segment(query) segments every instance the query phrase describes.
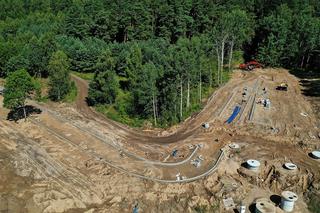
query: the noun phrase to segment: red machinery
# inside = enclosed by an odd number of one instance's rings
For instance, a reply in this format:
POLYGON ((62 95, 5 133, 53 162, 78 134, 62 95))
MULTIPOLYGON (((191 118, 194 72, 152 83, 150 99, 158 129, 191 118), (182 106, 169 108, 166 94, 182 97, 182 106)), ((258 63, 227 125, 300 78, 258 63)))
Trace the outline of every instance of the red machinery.
POLYGON ((239 65, 239 68, 242 69, 251 71, 252 70, 256 68, 262 68, 262 64, 259 63, 259 62, 252 60, 254 61, 250 61, 246 63, 242 64, 239 65))

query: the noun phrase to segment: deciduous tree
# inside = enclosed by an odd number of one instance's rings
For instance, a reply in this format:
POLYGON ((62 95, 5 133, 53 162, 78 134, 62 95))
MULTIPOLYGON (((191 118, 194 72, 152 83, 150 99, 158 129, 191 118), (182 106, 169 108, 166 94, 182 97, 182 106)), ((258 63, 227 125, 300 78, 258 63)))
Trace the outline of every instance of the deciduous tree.
POLYGON ((22 107, 23 109, 25 119, 27 118, 26 109, 25 110, 26 100, 30 95, 34 89, 35 88, 33 82, 32 78, 28 73, 26 70, 22 69, 14 72, 10 73, 6 79, 5 85, 4 102, 3 100, 4 107, 8 108, 12 110, 15 110, 22 107))
POLYGON ((71 83, 70 76, 70 69, 69 71, 70 64, 69 60, 67 56, 64 52, 60 51, 54 52, 50 59, 48 68, 49 68, 49 98, 55 101, 60 101, 67 95, 70 90, 70 81, 71 83))
POLYGON ((113 104, 118 94, 119 88, 119 82, 116 75, 113 70, 105 70, 105 71, 97 73, 94 78, 94 79, 90 84, 89 94, 89 98, 88 100, 90 105, 99 104, 113 104))

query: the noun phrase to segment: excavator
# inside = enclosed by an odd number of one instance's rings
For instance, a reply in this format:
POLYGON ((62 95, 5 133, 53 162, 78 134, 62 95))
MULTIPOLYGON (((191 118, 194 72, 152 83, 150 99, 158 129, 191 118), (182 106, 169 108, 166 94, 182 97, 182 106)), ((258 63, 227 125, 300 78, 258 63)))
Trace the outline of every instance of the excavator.
POLYGON ((283 91, 287 91, 288 89, 288 84, 285 82, 281 82, 283 83, 279 83, 281 84, 277 86, 276 89, 277 90, 283 91))
POLYGON ((261 68, 264 66, 258 62, 254 60, 248 62, 247 63, 243 63, 239 65, 239 68, 244 70, 251 71, 256 68, 261 68))

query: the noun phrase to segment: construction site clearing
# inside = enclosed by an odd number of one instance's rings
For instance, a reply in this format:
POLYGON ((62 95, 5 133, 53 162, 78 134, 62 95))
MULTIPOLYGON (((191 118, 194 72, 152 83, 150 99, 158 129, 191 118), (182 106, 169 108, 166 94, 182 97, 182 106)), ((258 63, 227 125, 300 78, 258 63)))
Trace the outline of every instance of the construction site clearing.
POLYGON ((78 96, 75 104, 41 104, 29 101, 29 105, 36 107, 41 113, 33 114, 25 121, 13 122, 6 119, 9 111, 1 106, 3 99, 0 95, 0 141, 0 212, 84 212, 88 213, 107 212, 204 212, 200 210, 211 212, 294 212, 305 213, 309 212, 307 205, 308 195, 311 190, 320 191, 320 139, 319 120, 310 103, 302 93, 299 80, 284 69, 256 69, 251 72, 238 70, 233 73, 230 81, 214 92, 201 112, 191 117, 181 124, 165 130, 154 129, 134 129, 106 118, 87 106, 85 101, 88 91, 88 82, 73 75, 78 89, 78 96), (287 88, 278 90, 279 86, 287 88))

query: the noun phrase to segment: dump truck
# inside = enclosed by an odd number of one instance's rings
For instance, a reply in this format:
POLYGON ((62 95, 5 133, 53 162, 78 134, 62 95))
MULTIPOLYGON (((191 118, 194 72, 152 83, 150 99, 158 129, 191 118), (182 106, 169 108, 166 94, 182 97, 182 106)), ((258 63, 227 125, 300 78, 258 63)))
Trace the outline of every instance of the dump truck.
POLYGON ((258 62, 254 60, 250 61, 246 63, 243 63, 239 65, 239 68, 243 70, 247 70, 250 71, 256 68, 261 68, 263 67, 262 64, 261 64, 258 62))

